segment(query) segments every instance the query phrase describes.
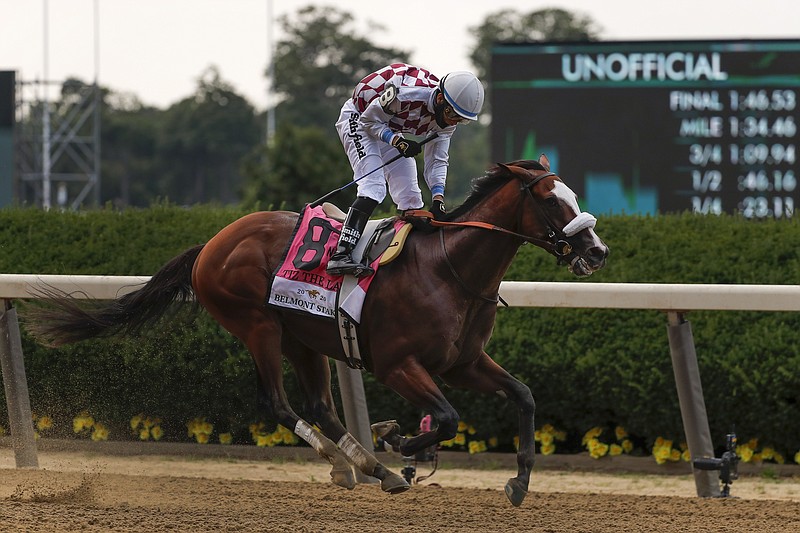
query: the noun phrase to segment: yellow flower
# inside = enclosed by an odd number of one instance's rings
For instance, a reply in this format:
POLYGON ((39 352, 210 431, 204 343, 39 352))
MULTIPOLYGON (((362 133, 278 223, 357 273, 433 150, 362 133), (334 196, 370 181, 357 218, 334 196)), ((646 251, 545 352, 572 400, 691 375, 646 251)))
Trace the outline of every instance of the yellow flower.
POLYGON ((595 427, 586 432, 582 440, 582 445, 586 445, 590 440, 595 439, 600 436, 603 431, 603 429, 599 427, 595 427))
POLYGON ((681 459, 685 462, 690 462, 691 460, 691 455, 688 449, 685 449, 681 454, 681 459))
POLYGON ((769 460, 773 459, 775 454, 774 450, 770 447, 764 447, 761 451, 761 456, 763 460, 769 460))
POLYGON ((439 443, 443 446, 448 447, 452 447, 454 444, 455 438, 452 438, 445 441, 441 441, 443 442, 439 443))
POLYGON ((220 444, 227 445, 231 444, 232 442, 232 435, 229 431, 225 433, 221 433, 219 436, 219 440, 220 444))
POLYGON ((562 442, 566 440, 567 436, 566 432, 564 431, 558 431, 554 433, 555 439, 562 442))
POLYGON ((543 455, 550 455, 554 453, 556 448, 555 444, 551 443, 550 444, 542 445, 540 448, 540 453, 543 455))
POLYGON ((91 439, 94 441, 104 441, 108 439, 109 433, 108 429, 103 425, 98 423, 94 424, 94 428, 92 432, 91 439))
POLYGON ((741 445, 736 447, 736 452, 737 454, 743 462, 748 463, 751 461, 754 453, 752 448, 748 445, 741 445))
POLYGON ((75 433, 79 433, 85 429, 88 430, 92 428, 95 424, 93 417, 89 416, 87 412, 82 412, 73 419, 73 430, 75 433))
POLYGON ((150 435, 150 430, 146 428, 142 428, 139 432, 139 439, 143 441, 145 441, 149 439, 150 435))
POLYGON ((609 454, 611 456, 618 456, 622 454, 623 452, 623 447, 617 444, 612 444, 610 445, 609 454))
POLYGON ((754 451, 757 449, 758 445, 758 440, 757 438, 753 438, 744 445, 750 448, 750 449, 754 451))
POLYGON ((672 449, 670 452, 670 461, 676 462, 680 460, 681 458, 681 454, 680 450, 676 449, 672 449))
POLYGON ((549 433, 542 433, 540 437, 540 442, 544 445, 552 444, 554 440, 554 438, 553 434, 549 433))
POLYGON ((591 441, 590 451, 590 456, 597 459, 604 456, 608 453, 609 449, 609 445, 601 442, 595 439, 591 441))
POLYGON ((784 464, 785 460, 783 456, 779 453, 778 452, 774 452, 773 459, 777 464, 784 464))
POLYGON ((794 455, 794 459, 795 463, 800 464, 800 450, 798 450, 798 452, 794 455))
POLYGON ((537 443, 538 442, 541 440, 542 431, 538 430, 537 429, 534 433, 534 439, 537 443))
POLYGON ((485 452, 487 449, 485 441, 481 440, 482 441, 471 441, 469 444, 469 454, 473 454, 485 452))
POLYGON ((130 422, 130 426, 133 431, 136 431, 139 425, 141 424, 142 420, 142 414, 138 414, 131 418, 130 422))
POLYGON ((157 441, 160 440, 163 436, 163 431, 162 429, 158 424, 150 429, 150 432, 153 439, 157 441))
MULTIPOLYGON (((519 437, 518 435, 513 438, 513 445, 515 450, 519 451, 519 437)), ((798 452, 798 457, 800 457, 800 452, 798 452)), ((800 463, 800 461, 796 461, 799 463, 800 463)))
POLYGON ((455 439, 455 444, 461 446, 462 446, 467 443, 466 442, 466 437, 464 433, 460 432, 456 434, 455 439))
POLYGON ((629 439, 625 439, 621 444, 622 447, 624 452, 629 454, 632 452, 633 448, 633 444, 631 440, 629 439))
POLYGON ((542 431, 546 433, 555 433, 555 429, 553 425, 548 423, 543 426, 541 430, 542 431))
POLYGON ((197 443, 204 444, 208 443, 209 439, 209 434, 205 433, 196 433, 195 438, 197 443))
POLYGON ((37 420, 36 427, 39 431, 47 430, 51 428, 53 424, 52 419, 48 416, 42 416, 37 420))
POLYGON ((498 446, 499 442, 498 438, 493 436, 489 438, 488 445, 491 448, 495 448, 498 446))
POLYGON ((1 424, 0 426, 0 436, 4 436, 6 434, 6 430, 1 424))
POLYGON ((653 456, 655 457, 657 464, 663 464, 670 458, 671 452, 671 448, 663 445, 658 447, 654 447, 653 452, 653 456))
POLYGON ((468 429, 468 427, 467 423, 463 421, 459 421, 458 423, 457 432, 463 433, 464 432, 468 429))
POLYGON ((256 438, 256 445, 260 447, 273 446, 272 436, 269 434, 265 435, 258 435, 256 438))
POLYGON ((615 431, 616 441, 620 441, 626 438, 628 435, 627 431, 621 426, 616 426, 615 431))

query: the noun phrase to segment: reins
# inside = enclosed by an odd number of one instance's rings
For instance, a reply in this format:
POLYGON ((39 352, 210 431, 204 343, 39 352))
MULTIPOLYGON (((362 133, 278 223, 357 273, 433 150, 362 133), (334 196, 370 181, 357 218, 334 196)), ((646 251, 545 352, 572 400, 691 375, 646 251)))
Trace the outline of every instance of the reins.
MULTIPOLYGON (((444 229, 458 227, 475 228, 499 232, 519 238, 526 242, 536 245, 550 252, 558 258, 559 262, 563 260, 572 253, 572 247, 566 240, 566 235, 555 227, 550 218, 544 210, 540 210, 543 217, 548 227, 548 240, 522 234, 487 222, 475 221, 451 222, 435 220, 431 212, 424 210, 409 210, 404 213, 404 217, 415 217, 427 219, 430 225, 439 228, 440 242, 446 263, 457 282, 470 296, 487 302, 496 304, 500 302, 507 307, 508 305, 498 293, 494 298, 483 296, 469 287, 458 274, 448 255, 444 239, 444 229)), ((554 172, 545 172, 527 183, 523 182, 519 190, 527 192, 536 205, 531 189, 540 181, 546 177, 555 176, 554 172)))

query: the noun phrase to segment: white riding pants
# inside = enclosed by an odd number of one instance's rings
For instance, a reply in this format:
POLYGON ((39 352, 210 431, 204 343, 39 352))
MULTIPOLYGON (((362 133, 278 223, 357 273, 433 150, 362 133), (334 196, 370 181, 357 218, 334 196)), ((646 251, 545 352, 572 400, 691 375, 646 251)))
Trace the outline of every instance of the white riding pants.
POLYGON ((414 158, 401 158, 381 169, 375 170, 400 153, 397 149, 386 143, 369 135, 359 121, 359 113, 352 101, 348 100, 343 106, 339 118, 336 123, 336 128, 354 173, 354 179, 358 179, 374 170, 371 174, 358 181, 358 195, 370 198, 380 203, 386 196, 388 182, 388 192, 399 210, 419 209, 424 206, 420 187, 418 183, 416 162, 414 158))

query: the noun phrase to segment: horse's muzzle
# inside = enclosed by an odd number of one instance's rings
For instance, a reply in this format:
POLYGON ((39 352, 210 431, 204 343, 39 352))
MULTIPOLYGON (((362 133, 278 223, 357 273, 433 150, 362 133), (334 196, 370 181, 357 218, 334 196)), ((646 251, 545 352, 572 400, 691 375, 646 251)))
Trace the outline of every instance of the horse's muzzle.
POLYGON ((575 275, 579 277, 584 277, 589 275, 605 266, 608 250, 607 246, 594 246, 588 250, 584 255, 575 257, 569 264, 568 269, 575 275))

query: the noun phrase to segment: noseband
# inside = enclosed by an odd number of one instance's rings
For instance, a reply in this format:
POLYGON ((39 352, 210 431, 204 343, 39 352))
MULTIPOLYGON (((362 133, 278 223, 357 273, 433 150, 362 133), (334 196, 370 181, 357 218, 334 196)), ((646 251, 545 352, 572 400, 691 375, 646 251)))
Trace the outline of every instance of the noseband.
MULTIPOLYGON (((554 224, 546 209, 542 208, 539 211, 547 226, 547 240, 521 236, 527 241, 549 250, 557 257, 559 265, 565 263, 572 255, 573 246, 566 240, 584 229, 593 228, 596 223, 596 218, 589 213, 585 212, 580 213, 561 230, 554 224)), ((557 177, 555 173, 548 171, 536 177, 528 183, 519 178, 522 183, 520 190, 527 192, 534 205, 538 204, 532 192, 532 188, 543 179, 552 176, 557 177)), ((520 220, 522 215, 520 210, 520 220)))

